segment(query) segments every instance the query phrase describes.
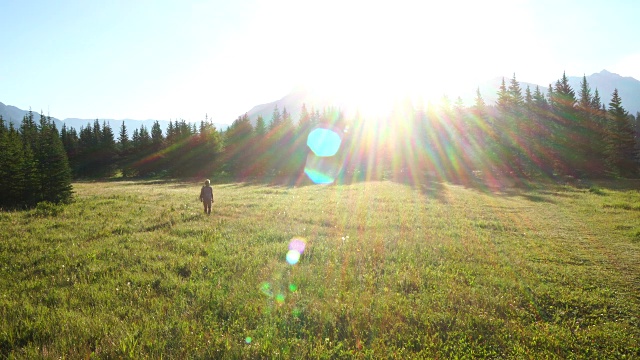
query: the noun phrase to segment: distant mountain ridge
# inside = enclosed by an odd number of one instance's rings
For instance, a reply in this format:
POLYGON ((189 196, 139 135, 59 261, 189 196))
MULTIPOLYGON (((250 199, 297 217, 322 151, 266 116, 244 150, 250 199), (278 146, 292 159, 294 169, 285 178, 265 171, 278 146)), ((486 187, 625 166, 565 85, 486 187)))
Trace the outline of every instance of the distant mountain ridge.
MULTIPOLYGON (((145 120, 124 119, 120 120, 108 119, 98 119, 101 126, 105 121, 111 128, 117 138, 121 126, 124 120, 128 135, 130 139, 135 129, 139 129, 143 125, 150 131, 156 120, 149 119, 145 120)), ((13 123, 15 128, 19 127, 23 118, 28 112, 28 110, 23 110, 11 105, 6 105, 0 102, 0 114, 3 118, 6 124, 13 123)), ((59 131, 65 123, 68 128, 74 128, 78 133, 81 127, 85 127, 89 124, 93 126, 95 119, 88 119, 68 118, 61 120, 51 117, 59 131)), ((170 121, 164 120, 157 120, 165 135, 170 121)), ((223 130, 227 128, 229 124, 220 124, 216 123, 215 125, 218 130, 223 130)), ((40 120, 40 112, 33 111, 36 123, 40 120)), ((199 127, 199 122, 197 122, 195 127, 199 127)))
MULTIPOLYGON (((271 120, 276 104, 281 114, 285 108, 295 122, 299 120, 299 113, 304 103, 309 111, 313 108, 321 111, 325 108, 331 106, 345 110, 350 106, 337 97, 315 95, 309 88, 297 87, 288 94, 278 100, 254 106, 247 113, 253 125, 258 116, 262 116, 268 124, 271 120)), ((592 96, 597 88, 602 102, 608 107, 613 92, 616 87, 622 100, 622 105, 629 113, 635 116, 640 110, 640 81, 632 77, 625 77, 605 70, 586 77, 590 87, 592 96)), ((467 106, 473 105, 476 94, 478 88, 486 104, 493 105, 497 98, 497 93, 503 77, 497 77, 488 80, 460 94, 446 94, 453 103, 459 96, 467 106)), ((99 119, 100 123, 104 121, 110 125, 116 136, 123 121, 130 137, 135 129, 139 128, 143 125, 149 130, 156 120, 138 120, 126 119, 122 120, 106 119, 99 119)), ((11 122, 18 127, 24 116, 28 111, 10 105, 6 105, 0 102, 0 112, 6 123, 11 122)), ((51 117, 59 130, 65 124, 79 131, 81 127, 94 123, 95 119, 85 119, 69 118, 62 120, 51 117)), ((549 84, 536 84, 518 81, 524 94, 527 85, 533 91, 537 85, 546 96, 549 84)), ((578 98, 582 76, 569 76, 568 79, 578 98)), ((165 134, 170 121, 164 120, 157 120, 165 134)), ((230 125, 215 123, 216 128, 223 130, 230 125)), ((505 76, 504 79, 507 86, 512 76, 505 76)), ((39 112, 34 111, 36 121, 39 121, 39 112)))
MULTIPOLYGON (((344 110, 348 106, 338 99, 327 97, 314 97, 309 89, 301 88, 296 88, 279 100, 255 106, 246 113, 254 125, 258 116, 262 116, 268 124, 271 120, 276 104, 282 114, 284 107, 291 114, 294 121, 298 120, 301 107, 305 103, 309 111, 313 107, 320 110, 329 106, 334 106, 344 110)), ((622 100, 622 105, 629 113, 635 116, 640 110, 640 81, 631 77, 624 77, 606 70, 587 76, 592 96, 597 88, 602 102, 608 107, 613 92, 616 87, 622 100)), ((502 81, 503 77, 495 77, 479 84, 459 94, 446 94, 450 101, 455 102, 459 96, 468 107, 474 104, 477 90, 479 89, 484 101, 488 105, 494 105, 497 99, 497 93, 502 81)), ((519 81, 523 96, 528 85, 533 93, 537 85, 546 97, 548 90, 549 84, 536 84, 519 81)), ((578 98, 582 76, 568 76, 568 79, 578 98)), ((505 84, 508 86, 512 76, 504 76, 505 84)), ((555 85, 555 80, 551 85, 555 85)))

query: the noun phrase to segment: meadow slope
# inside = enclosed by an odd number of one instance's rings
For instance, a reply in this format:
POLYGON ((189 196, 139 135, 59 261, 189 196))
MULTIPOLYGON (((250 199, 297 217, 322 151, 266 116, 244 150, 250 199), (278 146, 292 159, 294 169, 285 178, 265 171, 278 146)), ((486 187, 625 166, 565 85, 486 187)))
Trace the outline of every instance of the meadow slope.
POLYGON ((40 204, 36 209, 0 213, 0 358, 478 358, 631 358, 640 356, 640 186, 632 182, 583 186, 540 185, 494 190, 433 181, 417 186, 386 181, 330 186, 285 187, 243 183, 214 185, 215 204, 211 216, 204 215, 197 199, 200 183, 151 181, 75 182, 75 201, 67 205, 40 204), (298 263, 291 265, 285 259, 291 239, 304 238, 307 244, 298 263))

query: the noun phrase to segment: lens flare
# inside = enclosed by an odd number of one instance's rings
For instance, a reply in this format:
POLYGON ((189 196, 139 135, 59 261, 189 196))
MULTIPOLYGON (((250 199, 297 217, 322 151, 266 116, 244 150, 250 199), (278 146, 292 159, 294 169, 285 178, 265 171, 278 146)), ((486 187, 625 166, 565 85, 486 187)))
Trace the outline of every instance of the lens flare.
POLYGON ((323 128, 317 128, 309 133, 307 140, 307 144, 311 150, 316 156, 323 157, 327 157, 334 156, 338 151, 341 145, 342 139, 335 131, 323 128))
POLYGON ((293 238, 290 242, 288 248, 290 250, 295 250, 299 252, 301 255, 304 251, 306 246, 306 240, 303 238, 293 238))
POLYGON ((297 291, 297 285, 293 284, 290 284, 289 287, 290 292, 294 292, 297 291))
POLYGON ((307 145, 311 151, 307 157, 304 171, 311 181, 317 184, 329 184, 335 181, 342 167, 341 158, 337 156, 342 144, 342 136, 340 130, 334 130, 322 127, 318 127, 310 132, 307 138, 307 145))
POLYGON ((317 184, 332 184, 338 176, 342 167, 341 160, 335 157, 321 157, 317 156, 312 153, 308 153, 304 171, 311 181, 317 184))
POLYGON ((268 282, 264 282, 260 285, 260 289, 263 294, 269 297, 273 297, 273 292, 271 286, 268 282))
POLYGON ((289 250, 287 253, 286 257, 286 261, 291 265, 293 265, 297 264, 300 258, 301 254, 301 253, 296 250, 289 250))
POLYGON ((278 294, 275 299, 277 303, 281 304, 284 303, 285 299, 285 295, 283 294, 278 294))
POLYGON ((245 338, 245 342, 248 344, 251 344, 252 340, 252 338, 248 336, 248 337, 245 338))
POLYGON ((290 242, 288 246, 288 251, 286 255, 286 260, 290 265, 294 265, 298 263, 303 252, 304 252, 306 245, 306 240, 302 238, 293 238, 290 242))

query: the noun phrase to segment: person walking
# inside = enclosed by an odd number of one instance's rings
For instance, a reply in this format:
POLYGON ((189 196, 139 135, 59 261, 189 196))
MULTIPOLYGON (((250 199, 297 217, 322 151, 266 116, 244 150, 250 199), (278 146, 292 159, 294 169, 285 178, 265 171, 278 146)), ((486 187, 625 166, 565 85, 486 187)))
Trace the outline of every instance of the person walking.
POLYGON ((203 203, 204 207, 204 212, 210 216, 213 199, 213 195, 212 188, 210 185, 210 181, 211 180, 207 179, 204 184, 205 185, 201 188, 200 197, 200 201, 203 203))

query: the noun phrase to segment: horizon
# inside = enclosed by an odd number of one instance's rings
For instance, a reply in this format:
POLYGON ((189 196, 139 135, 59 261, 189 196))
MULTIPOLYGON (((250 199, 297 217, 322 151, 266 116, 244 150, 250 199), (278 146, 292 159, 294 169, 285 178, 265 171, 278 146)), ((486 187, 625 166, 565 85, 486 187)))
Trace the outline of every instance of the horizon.
MULTIPOLYGON (((148 118, 142 119, 124 118, 120 119, 106 118, 84 118, 72 117, 62 118, 46 113, 51 117, 64 123, 71 123, 79 121, 83 121, 91 123, 95 120, 118 123, 131 121, 143 123, 159 121, 164 128, 169 121, 178 122, 183 120, 193 125, 205 121, 224 127, 230 126, 232 122, 244 114, 250 113, 255 109, 265 105, 276 104, 291 95, 301 92, 311 93, 310 97, 320 103, 329 99, 336 102, 329 106, 335 106, 348 117, 359 116, 369 117, 373 119, 390 116, 395 106, 409 101, 414 107, 422 105, 426 108, 430 106, 441 106, 444 97, 453 102, 464 93, 468 97, 463 99, 464 106, 473 106, 473 100, 469 97, 472 92, 475 98, 475 90, 467 89, 461 89, 455 96, 445 93, 429 99, 406 93, 402 96, 398 95, 381 100, 377 106, 376 111, 367 113, 362 111, 357 102, 349 102, 347 98, 341 98, 339 94, 330 92, 321 93, 305 84, 296 84, 288 93, 268 102, 255 105, 229 122, 216 121, 206 114, 202 119, 188 120, 182 118, 168 119, 156 119, 148 118)), ((584 76, 588 77, 600 74, 606 73, 625 78, 640 81, 633 77, 620 74, 604 69, 598 72, 584 76)), ((508 83, 513 76, 512 77, 504 76, 497 76, 486 80, 482 85, 503 79, 508 83)), ((4 106, 13 107, 23 112, 33 111, 37 116, 45 110, 22 109, 10 104, 5 104, 0 101, 4 106)), ((497 85, 495 94, 480 92, 485 101, 489 100, 497 95, 497 85)), ((542 90, 546 92, 546 86, 542 84, 533 84, 529 82, 517 80, 520 85, 527 84, 540 86, 542 90)), ((601 93, 604 104, 608 103, 611 94, 601 93)), ((287 109, 291 115, 298 116, 299 108, 287 109)), ((318 103, 302 101, 305 105, 313 107, 318 103)), ((262 112, 258 111, 249 117, 254 118, 262 112)), ((579 78, 575 75, 566 75, 570 78, 579 78)), ((634 112, 625 107, 631 115, 634 112)), ((592 91, 598 88, 590 86, 592 91)), ((274 108, 269 108, 269 114, 274 108)), ((626 104, 623 98, 622 105, 626 104)), ((20 119, 10 119, 14 121, 20 119)), ((577 87, 573 90, 578 91, 577 87)))
POLYGON ((230 4, 220 1, 203 1, 174 4, 156 4, 151 8, 140 3, 79 4, 67 2, 53 4, 39 1, 0 4, 3 13, 10 14, 4 26, 15 31, 0 34, 5 56, 0 63, 0 101, 21 109, 42 108, 58 119, 183 119, 190 122, 203 120, 206 113, 214 123, 229 124, 254 106, 277 101, 301 84, 323 92, 331 92, 374 109, 408 93, 425 99, 456 98, 456 90, 473 91, 480 81, 516 73, 518 81, 543 85, 555 81, 565 72, 570 76, 590 75, 604 70, 640 80, 640 49, 634 39, 634 16, 637 5, 631 1, 614 1, 603 6, 595 1, 491 1, 480 4, 466 0, 443 4, 417 4, 403 1, 392 4, 371 4, 364 2, 308 4, 285 0, 267 3, 250 0, 230 4))

